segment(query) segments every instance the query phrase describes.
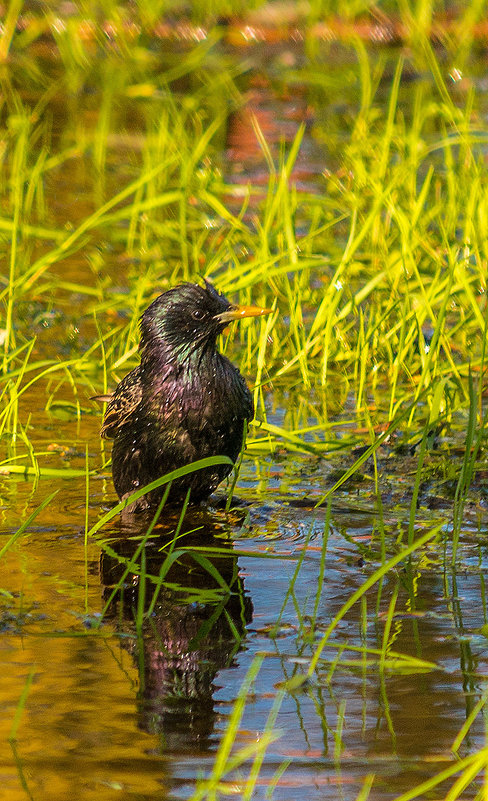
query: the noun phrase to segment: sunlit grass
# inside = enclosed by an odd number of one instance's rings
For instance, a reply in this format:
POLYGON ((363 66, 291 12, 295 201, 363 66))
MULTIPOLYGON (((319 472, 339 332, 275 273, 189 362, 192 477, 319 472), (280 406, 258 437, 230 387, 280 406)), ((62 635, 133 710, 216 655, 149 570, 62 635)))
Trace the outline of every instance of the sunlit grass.
MULTIPOLYGON (((317 179, 318 194, 300 194, 293 186, 293 172, 303 135, 302 127, 281 162, 274 163, 256 119, 254 128, 270 171, 269 187, 257 214, 250 217, 245 213, 253 187, 249 186, 240 212, 229 211, 224 200, 235 188, 225 184, 207 156, 223 124, 222 110, 206 124, 171 105, 171 117, 164 113, 157 137, 148 132, 139 175, 93 210, 69 232, 53 231, 57 244, 26 263, 13 244, 10 255, 10 275, 4 293, 6 312, 3 361, 5 373, 15 348, 13 307, 31 296, 49 297, 57 288, 88 293, 94 291, 50 276, 52 269, 101 238, 114 237, 116 247, 130 254, 155 252, 136 281, 129 275, 128 295, 106 281, 89 302, 87 312, 96 314, 100 328, 100 355, 95 342, 90 363, 108 370, 111 383, 133 364, 139 316, 159 288, 204 274, 230 295, 268 305, 276 301, 278 313, 262 323, 244 326, 236 333, 243 370, 256 378, 255 404, 261 419, 265 414, 261 384, 277 388, 297 384, 325 392, 332 374, 338 371, 349 396, 353 393, 359 417, 373 398, 387 410, 390 421, 413 390, 417 399, 426 388, 426 407, 413 411, 410 421, 427 410, 433 418, 441 411, 450 415, 467 404, 467 370, 480 370, 485 327, 485 232, 471 223, 476 210, 486 205, 482 163, 475 157, 483 136, 470 128, 471 101, 465 110, 424 102, 425 90, 421 84, 414 97, 410 129, 397 109, 404 63, 399 60, 384 121, 379 121, 367 56, 361 48, 359 77, 364 97, 339 174, 317 179), (108 309, 123 312, 128 321, 107 331, 103 322, 108 309), (463 178, 456 177, 461 154, 463 163, 463 178), (176 130, 189 131, 176 143, 176 130), (440 126, 437 144, 431 126, 440 126)), ((8 168, 16 174, 27 168, 26 142, 19 137, 8 168)), ((22 192, 17 189, 13 197, 12 231, 21 230, 22 192)), ((28 243, 36 235, 33 225, 22 218, 23 236, 28 243)), ((50 160, 45 158, 35 180, 42 183, 50 160)), ((83 375, 83 362, 73 367, 83 375)), ((94 200, 100 195, 94 184, 94 200)))
MULTIPOLYGON (((327 507, 318 585, 309 610, 300 607, 294 595, 306 549, 298 556, 275 630, 288 603, 293 605, 304 650, 303 662, 285 675, 259 744, 235 751, 235 740, 251 683, 259 680, 259 661, 252 666, 233 711, 210 776, 200 782, 193 798, 217 798, 230 776, 239 775, 242 798, 251 798, 267 747, 274 741, 276 716, 284 693, 298 691, 318 675, 329 685, 337 670, 356 669, 417 674, 435 669, 435 663, 394 650, 392 628, 401 597, 398 580, 387 591, 383 582, 402 564, 408 608, 415 611, 418 576, 413 577, 413 561, 430 547, 439 551, 446 583, 455 579, 466 504, 479 467, 485 436, 484 380, 486 365, 488 230, 488 173, 483 105, 474 82, 462 81, 482 4, 473 1, 458 18, 459 44, 449 41, 441 59, 430 42, 434 5, 401 3, 393 9, 409 27, 409 52, 368 50, 358 39, 348 44, 344 83, 329 70, 329 46, 308 43, 310 59, 303 71, 282 64, 276 83, 304 93, 313 119, 277 146, 257 113, 249 121, 266 182, 230 175, 226 137, 232 114, 245 106, 245 63, 233 63, 221 46, 222 30, 175 53, 151 52, 141 44, 141 32, 123 25, 124 13, 116 3, 103 6, 119 32, 111 43, 99 31, 80 39, 77 16, 60 25, 47 14, 55 48, 55 62, 45 66, 32 49, 38 35, 14 32, 21 4, 11 3, 0 41, 2 71, 0 255, 5 266, 0 285, 1 322, 0 433, 4 447, 0 470, 38 481, 60 477, 85 480, 85 539, 99 537, 126 505, 119 504, 90 524, 90 481, 95 472, 106 469, 105 454, 87 455, 85 469, 53 468, 33 441, 32 416, 63 404, 82 423, 92 395, 108 390, 137 363, 138 321, 147 304, 160 292, 182 280, 210 279, 232 299, 276 308, 268 318, 239 325, 221 345, 253 384, 256 418, 248 437, 248 455, 258 459, 279 450, 316 457, 365 446, 312 501, 327 507), (375 515, 372 570, 323 631, 317 624, 327 560, 331 503, 365 465, 369 466, 375 515), (465 428, 452 504, 438 525, 418 528, 418 501, 434 433, 439 428, 465 428), (397 433, 416 454, 407 519, 396 530, 393 545, 383 511, 378 453, 397 433), (86 341, 72 355, 60 354, 44 329, 32 331, 29 303, 72 313, 86 341), (362 606, 364 644, 359 648, 336 636, 341 621, 355 604, 362 606), (59 212, 52 189, 77 180, 84 175, 83 204, 59 212), (307 137, 322 150, 313 180, 301 187, 299 172, 307 137), (386 603, 379 648, 366 644, 366 625, 386 603), (281 426, 270 417, 272 392, 289 406, 281 426), (86 277, 73 277, 73 261, 82 265, 86 277), (104 70, 97 68, 97 46, 105 57, 104 70), (70 98, 61 115, 56 95, 70 98), (9 62, 11 50, 25 57, 9 62)), ((129 573, 139 581, 134 620, 138 636, 154 610, 172 564, 186 552, 180 538, 184 509, 156 576, 147 569, 145 545, 153 535, 156 517, 130 558, 120 557, 123 570, 92 630, 97 632, 129 573)), ((400 799, 414 798, 461 772, 448 797, 457 798, 471 779, 487 767, 485 750, 461 760, 400 799)), ((209 548, 192 548, 192 558, 216 583, 214 602, 232 593, 209 548)), ((52 499, 50 494, 0 549, 2 559, 52 499)), ((335 730, 334 760, 339 766, 348 709, 340 707, 335 730)), ((157 7, 141 1, 135 11, 145 27, 157 23, 157 7)), ((308 23, 337 10, 335 3, 310 2, 308 23)), ((226 4, 208 2, 193 16, 226 14, 226 4)), ((339 9, 349 19, 367 8, 352 1, 339 9)), ((474 711, 452 748, 456 754, 475 716, 474 711)), ((95 15, 98 7, 84 3, 86 16, 95 15)), ((383 685, 385 716, 389 715, 387 694, 383 685)), ((99 546, 115 557, 108 541, 99 546)), ((158 480, 163 485, 182 472, 158 480)))

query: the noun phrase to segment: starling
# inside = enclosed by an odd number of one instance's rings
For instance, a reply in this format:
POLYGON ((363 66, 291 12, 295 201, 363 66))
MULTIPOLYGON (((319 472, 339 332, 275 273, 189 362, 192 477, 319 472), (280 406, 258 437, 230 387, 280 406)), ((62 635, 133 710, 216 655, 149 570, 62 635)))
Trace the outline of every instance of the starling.
MULTIPOLYGON (((140 364, 119 383, 112 395, 96 397, 108 403, 100 436, 113 439, 112 468, 114 486, 119 497, 124 500, 137 489, 174 470, 206 457, 225 454, 235 463, 242 446, 244 427, 253 416, 252 396, 239 370, 217 350, 216 338, 231 321, 270 313, 271 309, 233 305, 209 283, 205 281, 205 287, 190 283, 181 284, 160 295, 144 312, 140 321, 140 364)), ((191 473, 176 480, 171 485, 168 503, 181 503, 190 489, 190 502, 195 503, 208 497, 231 471, 231 465, 219 465, 191 473)), ((130 505, 131 511, 147 509, 158 504, 165 490, 164 486, 152 491, 130 505)))

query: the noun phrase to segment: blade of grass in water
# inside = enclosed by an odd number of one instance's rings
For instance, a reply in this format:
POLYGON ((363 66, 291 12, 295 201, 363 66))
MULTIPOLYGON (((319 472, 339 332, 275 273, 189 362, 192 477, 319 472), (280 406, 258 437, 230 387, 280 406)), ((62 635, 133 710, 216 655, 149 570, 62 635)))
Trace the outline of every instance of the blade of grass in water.
POLYGON ((133 493, 126 499, 118 503, 113 509, 108 512, 93 526, 89 530, 88 535, 92 536, 117 515, 135 501, 155 489, 170 483, 179 478, 205 468, 220 465, 233 465, 232 461, 228 457, 222 456, 216 456, 199 460, 193 463, 173 471, 141 488, 133 493))
POLYGON ((466 436, 464 448, 464 455, 455 493, 452 539, 452 567, 456 564, 457 555, 464 508, 468 492, 474 473, 476 460, 480 447, 485 423, 488 418, 488 410, 485 415, 482 426, 476 431, 477 409, 477 402, 472 375, 470 371, 468 384, 469 394, 469 415, 466 430, 466 436))
POLYGON ((60 490, 56 490, 48 496, 47 496, 22 524, 19 528, 7 541, 0 550, 0 560, 4 555, 27 530, 38 514, 46 508, 56 496, 60 490))
POLYGON ((263 656, 257 656, 253 660, 239 691, 227 724, 225 732, 221 740, 210 776, 206 779, 199 780, 195 791, 191 797, 191 801, 217 801, 226 787, 226 776, 233 773, 236 769, 241 768, 250 759, 254 758, 247 778, 242 789, 242 798, 248 801, 252 799, 267 747, 279 737, 279 733, 274 729, 278 713, 283 700, 283 693, 279 692, 274 701, 263 731, 258 742, 240 748, 234 753, 235 742, 244 712, 247 699, 252 687, 258 676, 263 660, 263 656))
POLYGON ((406 559, 416 550, 422 547, 428 542, 436 537, 442 529, 444 525, 443 523, 419 537, 413 544, 408 547, 403 549, 374 572, 350 597, 344 604, 328 626, 318 645, 310 662, 310 666, 305 674, 295 676, 286 686, 287 690, 295 689, 303 684, 309 678, 313 675, 323 650, 329 638, 336 628, 338 624, 348 611, 369 589, 398 564, 406 559))
POLYGON ((22 716, 37 668, 33 665, 28 675, 18 702, 8 738, 11 743, 17 740, 17 734, 21 721, 22 716))

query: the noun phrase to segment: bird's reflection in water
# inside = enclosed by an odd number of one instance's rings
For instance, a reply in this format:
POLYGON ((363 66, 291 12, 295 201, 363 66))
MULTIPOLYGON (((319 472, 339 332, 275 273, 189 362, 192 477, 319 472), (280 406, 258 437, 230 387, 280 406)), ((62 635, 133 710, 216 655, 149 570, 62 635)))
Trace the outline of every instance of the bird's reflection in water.
MULTIPOLYGON (((140 681, 138 700, 139 724, 143 730, 161 735, 162 750, 174 752, 207 750, 215 716, 213 698, 215 676, 219 670, 230 667, 245 635, 246 625, 252 620, 252 601, 245 595, 243 581, 238 572, 237 558, 225 533, 227 524, 207 511, 197 510, 186 513, 183 530, 192 532, 178 540, 174 548, 180 553, 166 574, 154 604, 155 581, 149 576, 158 577, 170 550, 169 546, 178 518, 171 520, 165 511, 165 523, 155 528, 145 547, 145 594, 143 605, 145 613, 141 626, 135 625, 136 610, 142 611, 140 594, 141 580, 138 568, 127 571, 127 562, 134 558, 150 518, 135 515, 121 523, 120 538, 111 541, 101 558, 101 574, 105 600, 109 600, 115 587, 121 582, 110 601, 106 616, 117 621, 119 629, 130 636, 122 641, 137 662, 140 681), (192 549, 219 548, 219 555, 197 549, 192 555, 192 549), (204 564, 197 560, 204 555, 204 564)), ((140 553, 134 561, 141 565, 140 553)))

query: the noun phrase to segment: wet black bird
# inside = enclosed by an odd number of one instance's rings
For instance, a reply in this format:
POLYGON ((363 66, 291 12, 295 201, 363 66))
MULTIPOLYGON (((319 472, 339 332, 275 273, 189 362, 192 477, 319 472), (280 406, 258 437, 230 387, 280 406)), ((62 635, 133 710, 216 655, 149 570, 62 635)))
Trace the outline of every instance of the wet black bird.
MULTIPOLYGON (((112 467, 114 486, 120 498, 124 499, 139 488, 169 472, 203 458, 216 455, 225 455, 235 462, 241 449, 245 423, 253 417, 252 397, 240 372, 216 347, 217 337, 231 321, 266 314, 272 310, 251 306, 235 306, 205 281, 205 287, 189 283, 178 285, 158 297, 141 316, 140 364, 121 381, 112 395, 96 397, 108 403, 101 431, 101 437, 113 438, 112 467)), ((195 503, 209 496, 232 469, 228 464, 197 471, 174 481, 167 501, 173 503, 181 502, 191 488, 190 501, 195 503)), ((142 497, 130 506, 133 511, 153 507, 161 500, 165 486, 142 497)))

